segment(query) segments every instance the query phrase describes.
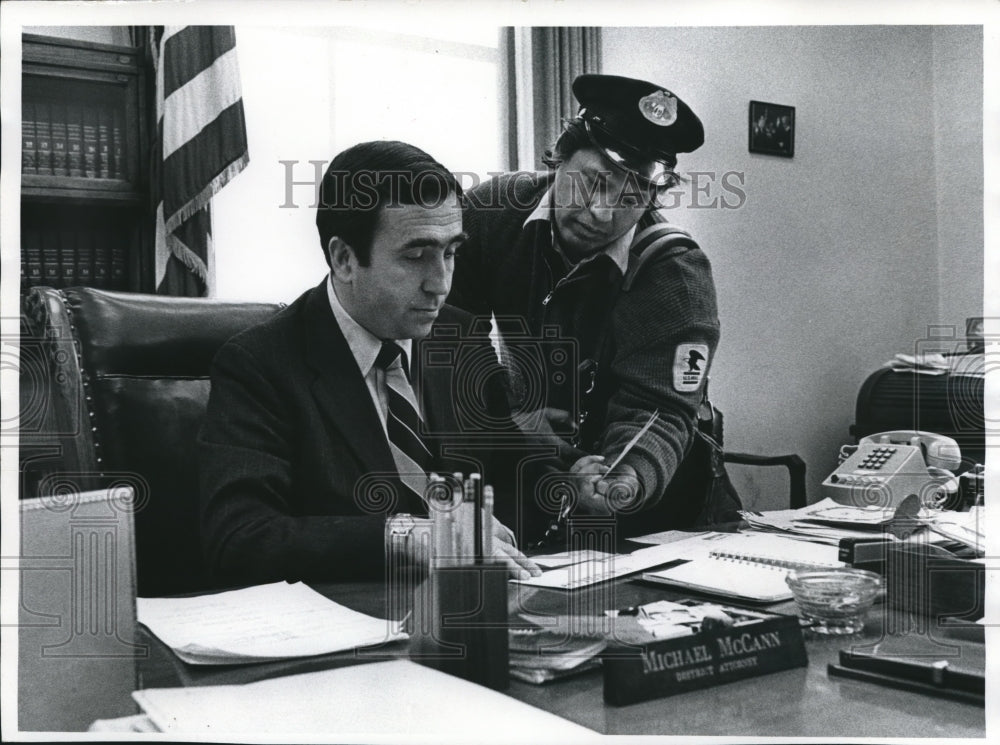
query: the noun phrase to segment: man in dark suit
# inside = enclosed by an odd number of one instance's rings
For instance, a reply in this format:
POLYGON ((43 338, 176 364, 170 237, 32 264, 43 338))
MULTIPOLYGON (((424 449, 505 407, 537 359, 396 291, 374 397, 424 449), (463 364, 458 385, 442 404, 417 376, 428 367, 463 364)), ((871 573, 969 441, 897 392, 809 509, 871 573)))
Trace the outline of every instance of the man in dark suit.
MULTIPOLYGON (((449 171, 421 150, 400 142, 369 142, 348 149, 333 159, 321 184, 317 228, 331 274, 265 323, 232 338, 214 360, 208 414, 200 436, 203 541, 210 567, 225 581, 332 580, 383 576, 386 538, 398 525, 412 524, 409 515, 427 515, 423 499, 429 471, 482 471, 485 482, 512 483, 495 468, 489 453, 512 454, 468 428, 464 404, 471 398, 454 389, 454 364, 433 364, 418 339, 437 352, 453 350, 457 359, 489 342, 469 338, 472 317, 443 303, 450 289, 456 250, 465 239, 459 202, 461 188, 449 171)), ((495 553, 517 577, 538 573, 537 567, 516 550, 509 530, 495 521, 495 553)), ((477 399, 483 408, 476 420, 498 423, 488 435, 503 436, 517 431, 499 411, 505 396, 487 388, 477 399)))

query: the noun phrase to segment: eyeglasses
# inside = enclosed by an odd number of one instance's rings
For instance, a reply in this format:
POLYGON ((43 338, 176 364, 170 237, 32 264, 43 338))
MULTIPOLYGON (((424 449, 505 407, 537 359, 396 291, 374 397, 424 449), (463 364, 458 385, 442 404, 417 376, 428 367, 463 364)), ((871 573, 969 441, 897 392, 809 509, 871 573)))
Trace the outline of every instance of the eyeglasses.
POLYGON ((608 142, 613 137, 603 126, 600 117, 584 118, 585 129, 592 144, 604 154, 613 164, 626 171, 633 173, 654 188, 668 188, 679 182, 679 175, 654 155, 649 154, 620 142, 608 142), (649 173, 644 172, 647 167, 651 169, 649 173))

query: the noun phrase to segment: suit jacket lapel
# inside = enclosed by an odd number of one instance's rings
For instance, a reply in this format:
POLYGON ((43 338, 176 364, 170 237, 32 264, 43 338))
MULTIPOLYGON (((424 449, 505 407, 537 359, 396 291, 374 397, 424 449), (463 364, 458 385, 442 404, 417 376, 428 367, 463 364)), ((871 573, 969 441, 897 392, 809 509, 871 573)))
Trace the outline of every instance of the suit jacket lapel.
MULTIPOLYGON (((427 434, 424 439, 436 459, 435 468, 446 471, 458 470, 468 473, 481 470, 482 453, 475 454, 482 442, 479 437, 461 436, 475 422, 459 421, 458 411, 462 405, 461 394, 455 390, 457 362, 447 362, 462 349, 457 341, 470 331, 443 311, 429 337, 414 344, 413 379, 419 383, 427 434), (436 364, 423 364, 436 358, 436 364), (440 348, 440 353, 434 352, 435 348, 440 348)), ((469 413, 474 414, 473 408, 469 408, 469 413)), ((468 408, 472 403, 466 402, 468 408)))
POLYGON ((316 373, 312 386, 312 392, 320 408, 336 425, 368 471, 396 473, 396 468, 368 389, 346 340, 330 309, 324 282, 312 291, 306 303, 306 319, 307 361, 316 373))

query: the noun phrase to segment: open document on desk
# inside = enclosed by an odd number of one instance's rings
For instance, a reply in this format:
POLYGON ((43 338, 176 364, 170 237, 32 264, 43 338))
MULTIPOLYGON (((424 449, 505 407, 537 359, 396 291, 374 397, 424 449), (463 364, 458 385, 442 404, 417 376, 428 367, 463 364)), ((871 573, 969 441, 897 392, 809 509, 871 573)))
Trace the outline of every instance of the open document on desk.
POLYGON ((598 559, 581 552, 580 556, 588 559, 543 572, 540 576, 524 580, 511 580, 520 584, 558 589, 573 590, 632 574, 666 564, 679 564, 678 568, 663 571, 676 571, 685 577, 710 575, 717 567, 718 561, 729 561, 730 571, 748 561, 775 566, 844 566, 838 559, 838 547, 804 542, 776 535, 751 532, 737 533, 708 532, 686 533, 672 531, 664 538, 670 542, 637 550, 629 554, 617 554, 598 559))
POLYGON ((203 665, 244 664, 324 654, 408 638, 400 623, 368 616, 335 603, 302 583, 278 582, 205 596, 173 598, 137 598, 137 618, 184 662, 203 665))
POLYGON ((419 736, 420 742, 433 742, 460 737, 467 741, 504 743, 524 741, 580 743, 597 741, 598 733, 492 690, 407 660, 362 664, 238 685, 136 690, 133 696, 155 725, 164 733, 216 738, 232 736, 307 735, 344 742, 401 737, 401 732, 419 736))
MULTIPOLYGON (((571 558, 572 563, 545 571, 541 575, 524 580, 510 580, 516 583, 532 586, 559 589, 576 589, 636 573, 649 568, 687 557, 682 541, 675 544, 659 545, 637 550, 629 554, 617 554, 607 555, 581 552, 580 559, 571 558)), ((546 557, 541 557, 540 565, 544 566, 548 563, 546 557)))

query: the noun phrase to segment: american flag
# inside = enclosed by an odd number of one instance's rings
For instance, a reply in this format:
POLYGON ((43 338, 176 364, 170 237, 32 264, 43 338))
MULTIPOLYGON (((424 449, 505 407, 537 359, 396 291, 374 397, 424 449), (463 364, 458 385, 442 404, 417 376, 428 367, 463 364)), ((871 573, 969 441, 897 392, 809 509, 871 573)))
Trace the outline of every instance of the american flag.
POLYGON ((211 295, 213 257, 210 203, 213 196, 247 165, 249 159, 243 106, 233 26, 157 27, 151 29, 150 38, 155 74, 156 123, 151 186, 156 209, 155 280, 157 293, 175 295, 211 295))

